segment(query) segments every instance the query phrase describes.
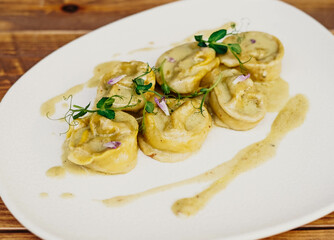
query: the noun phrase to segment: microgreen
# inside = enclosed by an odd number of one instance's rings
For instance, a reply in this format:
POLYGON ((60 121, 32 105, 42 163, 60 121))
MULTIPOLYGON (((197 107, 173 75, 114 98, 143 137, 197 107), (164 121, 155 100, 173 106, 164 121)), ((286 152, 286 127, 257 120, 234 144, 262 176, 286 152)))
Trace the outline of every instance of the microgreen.
POLYGON ((145 116, 146 112, 149 113, 153 113, 154 109, 154 104, 146 99, 143 94, 142 96, 145 101, 145 103, 143 111, 143 116, 140 128, 140 131, 145 131, 146 126, 145 125, 145 116))
POLYGON ((132 80, 134 84, 136 94, 139 95, 146 93, 152 86, 152 83, 146 84, 145 83, 145 79, 144 81, 143 77, 151 72, 152 72, 152 67, 151 69, 148 63, 147 66, 147 67, 144 73, 138 76, 132 80))
POLYGON ((198 94, 203 94, 203 95, 199 108, 198 108, 201 114, 204 116, 203 113, 203 107, 207 96, 218 84, 222 79, 222 72, 218 77, 218 78, 213 85, 209 88, 202 88, 199 92, 198 94))
POLYGON ((145 107, 145 111, 149 113, 153 113, 154 109, 154 104, 152 102, 148 101, 146 101, 145 107))
POLYGON ((153 70, 156 71, 156 70, 154 67, 150 68, 150 67, 147 63, 147 68, 145 72, 144 73, 137 77, 132 80, 134 84, 134 89, 137 95, 141 95, 147 92, 150 92, 155 94, 161 97, 163 96, 152 89, 151 91, 152 83, 147 84, 146 85, 144 80, 142 77, 148 74, 153 70))
POLYGON ((198 46, 203 47, 207 47, 211 48, 215 50, 217 54, 224 54, 229 50, 238 61, 241 69, 242 73, 244 73, 248 70, 244 67, 244 64, 251 60, 249 59, 248 61, 244 62, 241 61, 238 55, 240 55, 242 51, 239 41, 238 43, 223 43, 222 41, 225 37, 235 33, 227 33, 227 29, 221 29, 219 30, 214 32, 209 36, 208 40, 204 40, 202 35, 198 35, 194 36, 195 40, 198 42, 198 46))
POLYGON ((80 118, 84 116, 88 113, 93 113, 95 112, 100 115, 109 119, 114 119, 115 117, 115 111, 118 110, 123 110, 123 109, 136 106, 137 104, 141 102, 141 100, 138 100, 138 102, 134 104, 131 104, 132 96, 131 96, 129 101, 125 106, 121 107, 112 107, 114 103, 116 98, 124 99, 123 98, 123 97, 119 95, 114 95, 110 97, 102 97, 98 102, 96 105, 96 109, 89 109, 91 103, 87 104, 84 108, 78 105, 72 105, 73 96, 71 94, 68 98, 64 97, 65 102, 66 101, 70 101, 70 105, 68 110, 65 114, 64 117, 58 119, 54 119, 50 118, 47 113, 47 117, 52 120, 64 120, 69 126, 74 126, 77 124, 75 120, 80 118))

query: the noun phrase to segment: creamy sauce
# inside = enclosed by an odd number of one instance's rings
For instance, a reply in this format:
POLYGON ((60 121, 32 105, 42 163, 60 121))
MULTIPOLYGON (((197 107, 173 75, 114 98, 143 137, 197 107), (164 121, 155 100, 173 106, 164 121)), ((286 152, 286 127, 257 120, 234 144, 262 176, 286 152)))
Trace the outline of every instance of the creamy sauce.
POLYGON ((66 108, 70 108, 69 107, 68 103, 64 103, 63 102, 62 107, 68 109, 66 108))
POLYGON ((75 197, 74 194, 67 192, 66 193, 62 193, 60 196, 61 198, 66 199, 70 199, 75 197))
POLYGON ((61 166, 54 166, 56 167, 51 167, 51 168, 47 170, 46 175, 47 176, 51 178, 64 178, 66 174, 65 168, 61 166))
MULTIPOLYGON (((102 75, 110 71, 113 67, 117 61, 113 61, 113 62, 102 63, 95 67, 94 71, 94 75, 90 80, 85 83, 79 84, 67 90, 67 91, 52 98, 43 103, 40 108, 40 114, 43 116, 47 116, 45 115, 51 116, 55 114, 56 108, 56 104, 60 103, 62 101, 66 98, 70 96, 78 93, 84 89, 84 87, 92 88, 97 86, 99 82, 102 75)), ((61 106, 65 107, 66 102, 61 106)))
POLYGON ((44 192, 43 192, 39 194, 40 198, 47 198, 49 196, 48 193, 44 192))
POLYGON ((119 61, 111 61, 109 62, 101 63, 94 68, 94 75, 86 84, 86 86, 90 88, 97 87, 100 81, 101 77, 105 74, 109 72, 118 64, 119 64, 119 61))
POLYGON ((139 193, 123 196, 118 196, 108 199, 102 200, 103 204, 109 207, 119 206, 149 195, 184 185, 202 182, 214 181, 208 188, 191 198, 180 199, 173 204, 172 209, 175 214, 193 215, 203 208, 208 201, 216 194, 227 186, 229 182, 242 173, 254 168, 268 160, 275 155, 279 143, 286 134, 303 123, 309 106, 307 98, 302 95, 297 95, 290 100, 277 116, 272 125, 269 135, 263 140, 253 144, 243 149, 230 160, 221 164, 214 168, 204 173, 188 179, 173 183, 153 188, 139 193))
POLYGON ((133 54, 139 52, 143 52, 156 50, 158 48, 152 47, 143 47, 145 48, 141 48, 133 50, 128 52, 128 54, 133 54))
POLYGON ((232 169, 226 175, 222 176, 214 182, 206 189, 193 197, 180 199, 173 204, 172 210, 176 215, 181 214, 189 216, 195 214, 204 207, 209 200, 228 185, 234 178, 244 172, 252 169, 267 161, 275 155, 279 143, 288 132, 299 126, 304 122, 309 105, 305 96, 301 95, 298 95, 291 99, 278 115, 272 125, 270 133, 266 138, 243 149, 233 158, 229 161, 234 163, 232 169))
POLYGON ((103 204, 104 204, 108 207, 114 207, 124 205, 140 198, 168 190, 173 188, 178 187, 185 185, 203 182, 213 181, 217 179, 217 176, 221 176, 228 173, 233 167, 230 162, 226 162, 221 164, 214 168, 202 174, 195 176, 191 178, 176 182, 165 185, 160 186, 141 192, 129 195, 119 196, 107 199, 102 200, 103 204))
POLYGON ((289 98, 289 84, 281 78, 279 78, 269 81, 258 81, 254 82, 255 85, 257 89, 261 92, 265 99, 264 100, 265 106, 267 111, 270 112, 276 112, 278 111, 285 105, 289 98))
POLYGON ((55 113, 56 109, 56 104, 60 102, 65 98, 71 95, 73 95, 83 90, 84 86, 84 84, 79 84, 69 89, 64 93, 58 95, 50 99, 41 105, 40 110, 41 115, 44 116, 48 115, 51 116, 55 113))
POLYGON ((112 58, 115 58, 120 56, 122 54, 118 53, 114 53, 112 56, 112 58))

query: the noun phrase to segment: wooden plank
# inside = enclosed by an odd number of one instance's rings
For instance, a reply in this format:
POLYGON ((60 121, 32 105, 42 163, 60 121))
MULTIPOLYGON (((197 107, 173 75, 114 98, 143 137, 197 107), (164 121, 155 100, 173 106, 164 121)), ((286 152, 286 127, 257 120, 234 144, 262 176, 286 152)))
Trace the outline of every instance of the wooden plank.
MULTIPOLYGON (((23 0, 2 0, 0 3, 0 27, 1 31, 23 30, 47 30, 64 29, 71 30, 82 29, 91 30, 129 15, 167 3, 172 2, 177 0, 119 0, 111 1, 105 0, 101 1, 79 0, 68 1, 62 0, 31 0, 27 1, 23 0), (72 7, 65 8, 66 6, 76 6, 72 7), (70 12, 66 12, 67 8, 70 12)), ((304 11, 315 18, 328 28, 334 28, 334 0, 283 0, 286 2, 304 11)))
POLYGON ((14 76, 21 75, 31 67, 38 61, 53 51, 59 48, 65 44, 88 32, 89 31, 38 31, 36 32, 26 31, 20 32, 4 32, 0 33, 0 76, 14 76))
MULTIPOLYGON (((1 198, 0 199, 0 232, 6 230, 24 230, 25 228, 17 221, 4 204, 1 198)), ((0 239, 2 239, 1 236, 0 239)))
POLYGON ((68 1, 47 1, 28 1, 30 4, 26 4, 25 0, 17 0, 13 1, 7 0, 0 3, 0 28, 6 31, 13 30, 30 30, 67 29, 71 30, 82 29, 87 29, 91 30, 106 24, 141 11, 152 8, 156 6, 175 1, 176 0, 161 0, 157 1, 151 0, 127 0, 105 1, 83 1, 77 0, 71 1, 71 6, 76 6, 77 10, 69 12, 65 10, 74 8, 65 8, 69 5, 68 1))
POLYGON ((0 239, 3 240, 34 240, 38 240, 41 238, 39 238, 33 234, 27 231, 21 232, 13 231, 15 232, 10 231, 8 232, 0 232, 0 239))
POLYGON ((324 217, 307 224, 301 227, 302 228, 306 229, 315 228, 334 228, 334 212, 332 212, 324 217))
POLYGON ((295 230, 287 232, 274 236, 267 238, 263 239, 266 240, 325 240, 334 239, 334 229, 321 229, 317 230, 295 230))
POLYGON ((54 31, 29 31, 7 32, 0 32, 0 101, 8 90, 17 80, 22 75, 39 61, 49 54, 67 43, 88 32, 89 31, 71 31, 65 30, 58 31, 52 30, 54 31))

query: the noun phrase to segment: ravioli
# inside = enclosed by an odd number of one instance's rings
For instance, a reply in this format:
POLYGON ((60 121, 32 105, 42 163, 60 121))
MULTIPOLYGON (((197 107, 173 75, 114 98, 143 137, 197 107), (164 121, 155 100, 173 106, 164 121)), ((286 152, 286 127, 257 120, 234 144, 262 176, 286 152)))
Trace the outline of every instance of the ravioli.
POLYGON ((253 81, 249 78, 243 81, 238 81, 238 77, 242 75, 240 72, 235 69, 227 69, 223 66, 216 68, 204 78, 206 82, 213 82, 222 73, 222 81, 210 92, 209 101, 210 106, 216 117, 214 122, 218 125, 236 130, 247 130, 256 126, 262 119, 265 115, 266 112, 263 97, 256 89, 253 81))
MULTIPOLYGON (((150 90, 154 90, 155 84, 155 75, 152 69, 148 67, 146 63, 138 61, 125 62, 114 61, 105 64, 110 64, 110 69, 106 70, 106 65, 104 68, 105 73, 101 77, 100 82, 98 86, 96 100, 97 103, 102 97, 110 97, 114 95, 122 96, 122 98, 115 98, 115 103, 114 101, 113 107, 118 108, 124 107, 128 105, 136 105, 131 107, 127 107, 121 110, 128 111, 137 111, 143 108, 145 103, 142 96, 137 95, 134 90, 134 84, 132 81, 133 79, 142 75, 143 75, 148 69, 149 73, 141 77, 144 81, 145 85, 152 83, 150 90), (122 79, 116 83, 112 85, 107 83, 112 79, 116 78, 122 79)), ((147 92, 142 95, 146 98, 150 98, 154 93, 147 92)))
POLYGON ((96 113, 84 118, 76 120, 78 124, 71 127, 70 131, 68 132, 65 144, 67 151, 67 159, 78 165, 81 165, 94 170, 110 174, 127 173, 135 167, 137 162, 137 153, 138 149, 137 144, 138 124, 134 117, 127 113, 120 111, 116 111, 115 119, 111 120, 99 115, 96 113), (105 145, 110 142, 117 142, 121 145, 114 149, 106 147, 105 145))
MULTIPOLYGON (((242 62, 247 62, 243 65, 247 68, 247 70, 251 75, 254 80, 262 81, 266 81, 278 78, 281 72, 281 65, 282 59, 284 55, 284 48, 280 40, 274 36, 267 33, 262 32, 250 31, 230 36, 224 39, 224 43, 233 43, 240 42, 240 46, 242 51, 239 57, 242 62)), ((232 51, 228 51, 225 55, 219 55, 221 63, 230 68, 237 67, 239 66, 239 62, 231 52, 232 51)))
POLYGON ((157 107, 156 113, 146 113, 143 120, 145 123, 145 128, 142 133, 138 138, 140 149, 147 155, 157 160, 164 162, 174 162, 183 160, 199 149, 203 143, 212 125, 211 117, 206 108, 203 106, 203 116, 199 111, 200 99, 187 99, 183 101, 174 99, 170 99, 166 101, 171 111, 170 116, 167 116, 162 110, 157 107))
MULTIPOLYGON (((186 94, 191 93, 198 90, 200 83, 201 79, 210 71, 215 67, 219 66, 219 61, 214 50, 210 48, 202 48, 196 45, 198 44, 194 42, 192 43, 187 43, 173 48, 162 54, 158 59, 156 63, 157 68, 163 64, 163 72, 164 78, 166 82, 170 87, 176 91, 181 94, 186 94)), ((161 85, 164 83, 161 75, 157 72, 157 82, 161 85)))

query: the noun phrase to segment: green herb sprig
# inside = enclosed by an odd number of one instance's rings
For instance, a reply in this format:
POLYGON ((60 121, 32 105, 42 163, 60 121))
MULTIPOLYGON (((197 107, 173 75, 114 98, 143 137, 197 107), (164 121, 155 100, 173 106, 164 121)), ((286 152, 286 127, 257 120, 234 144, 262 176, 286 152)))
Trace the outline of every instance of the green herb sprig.
POLYGON ((147 64, 147 68, 145 72, 132 80, 134 84, 134 90, 137 95, 141 95, 143 99, 145 102, 143 112, 143 119, 141 123, 140 130, 143 131, 145 130, 145 113, 153 113, 154 111, 154 103, 146 99, 144 95, 145 93, 149 92, 153 93, 161 98, 164 96, 153 90, 151 90, 152 84, 153 83, 145 84, 145 83, 144 79, 142 77, 148 74, 155 69, 154 67, 150 68, 149 64, 147 64))
POLYGON ((204 117, 203 112, 203 108, 205 101, 205 100, 207 96, 219 83, 220 82, 221 82, 223 74, 221 72, 218 78, 213 85, 209 88, 202 88, 200 91, 200 93, 203 93, 203 97, 201 101, 199 109, 200 112, 204 117))
POLYGON ((198 42, 198 46, 203 47, 209 47, 213 49, 219 54, 224 54, 229 50, 238 61, 242 72, 243 73, 247 72, 247 70, 244 65, 246 63, 251 60, 250 59, 244 62, 240 61, 239 55, 241 54, 242 50, 239 43, 225 43, 221 42, 226 36, 234 34, 235 33, 227 33, 227 29, 221 29, 219 30, 214 32, 209 36, 208 40, 204 40, 202 35, 195 35, 194 37, 197 42, 198 42))
MULTIPOLYGON (((95 112, 100 115, 109 119, 114 119, 115 117, 115 111, 117 110, 121 110, 129 107, 133 107, 140 103, 141 101, 142 100, 138 100, 138 102, 134 104, 131 104, 132 96, 126 106, 114 108, 113 105, 117 97, 118 98, 123 99, 123 97, 119 95, 114 95, 110 97, 102 97, 98 102, 96 105, 96 109, 89 109, 91 103, 87 104, 84 108, 78 105, 72 105, 73 96, 71 94, 68 98, 63 97, 65 101, 70 101, 70 105, 69 110, 65 113, 64 117, 57 119, 52 119, 53 120, 64 120, 68 123, 69 127, 71 126, 75 126, 76 124, 74 120, 75 120, 84 116, 88 113, 93 113, 95 112)), ((47 117, 51 119, 52 118, 50 118, 47 113, 47 117)))
MULTIPOLYGON (((205 101, 206 98, 209 93, 210 92, 215 88, 222 79, 222 74, 220 74, 218 78, 214 84, 209 88, 203 88, 188 95, 183 96, 175 90, 173 89, 172 91, 177 94, 177 97, 175 97, 179 100, 189 98, 194 98, 203 95, 203 97, 201 101, 200 107, 198 108, 200 113, 204 116, 203 113, 204 112, 203 108, 205 101)), ((168 89, 172 89, 163 78, 163 65, 165 61, 164 60, 160 66, 159 66, 158 70, 162 79, 163 83, 161 86, 166 85, 164 86, 168 89)), ((166 94, 170 93, 169 91, 168 93, 164 93, 166 94)), ((166 95, 169 96, 171 95, 166 95)))
POLYGON ((160 79, 161 77, 162 83, 161 88, 163 92, 163 93, 167 96, 165 97, 172 96, 171 94, 170 96, 171 92, 177 94, 178 99, 181 99, 181 94, 179 93, 174 89, 168 85, 165 79, 163 68, 166 61, 166 59, 164 59, 158 68, 154 68, 155 72, 158 72, 160 75, 160 79))

